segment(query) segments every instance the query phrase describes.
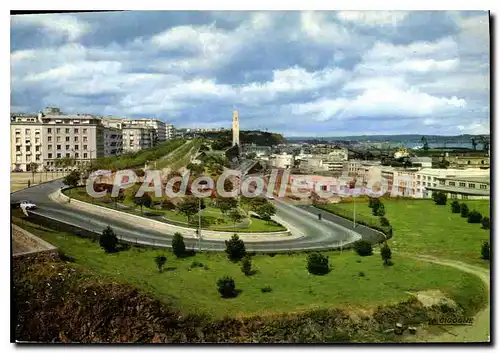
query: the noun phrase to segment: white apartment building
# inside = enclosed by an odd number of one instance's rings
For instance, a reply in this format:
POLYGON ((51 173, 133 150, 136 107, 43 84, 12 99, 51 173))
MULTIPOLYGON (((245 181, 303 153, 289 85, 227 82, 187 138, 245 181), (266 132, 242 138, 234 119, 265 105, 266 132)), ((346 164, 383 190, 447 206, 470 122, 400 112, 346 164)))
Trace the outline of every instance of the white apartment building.
POLYGON ((153 141, 153 146, 157 144, 166 140, 166 124, 160 120, 145 118, 139 118, 141 119, 130 120, 124 121, 124 127, 129 128, 140 127, 149 128, 154 130, 153 141))
POLYGON ((271 166, 275 168, 281 168, 286 169, 291 168, 294 164, 294 157, 292 154, 288 154, 284 152, 280 154, 272 154, 269 159, 271 166))
POLYGON ((91 159, 104 157, 104 130, 100 118, 88 115, 45 115, 41 114, 40 118, 42 122, 42 142, 43 148, 42 153, 43 159, 43 163, 48 170, 61 169, 63 168, 57 165, 56 160, 63 158, 74 158, 77 164, 89 163, 91 159))
POLYGON ((428 192, 436 192, 438 191, 446 193, 448 198, 453 199, 490 199, 490 176, 476 177, 469 177, 463 176, 453 177, 447 176, 438 178, 439 183, 435 186, 427 187, 428 192))
POLYGON ((165 139, 168 140, 175 138, 175 129, 173 125, 171 124, 165 124, 165 139))
POLYGON ((134 152, 138 151, 142 149, 149 148, 153 147, 156 139, 156 132, 153 128, 144 126, 133 126, 125 125, 122 130, 123 136, 123 152, 134 152))
POLYGON ((11 170, 31 171, 31 163, 36 163, 38 171, 42 169, 43 158, 42 153, 42 124, 36 115, 22 114, 24 115, 11 117, 11 170))

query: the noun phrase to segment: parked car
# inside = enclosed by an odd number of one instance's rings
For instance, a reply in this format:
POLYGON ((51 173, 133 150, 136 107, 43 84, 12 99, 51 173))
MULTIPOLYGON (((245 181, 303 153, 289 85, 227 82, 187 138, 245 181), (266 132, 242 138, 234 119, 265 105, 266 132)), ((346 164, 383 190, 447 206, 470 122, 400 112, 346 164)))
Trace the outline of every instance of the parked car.
POLYGON ((37 208, 36 204, 33 203, 27 200, 22 200, 20 203, 20 207, 25 209, 28 210, 35 209, 37 208))
POLYGON ((22 172, 24 171, 20 168, 17 168, 13 169, 13 172, 22 172))

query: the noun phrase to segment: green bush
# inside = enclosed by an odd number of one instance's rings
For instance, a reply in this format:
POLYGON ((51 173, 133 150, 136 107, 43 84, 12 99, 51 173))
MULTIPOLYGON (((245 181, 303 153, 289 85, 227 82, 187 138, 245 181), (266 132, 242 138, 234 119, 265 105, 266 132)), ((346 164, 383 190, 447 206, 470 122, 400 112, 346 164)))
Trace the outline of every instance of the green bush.
POLYGON ((184 256, 186 252, 186 249, 183 237, 179 232, 175 232, 173 237, 172 240, 172 250, 175 256, 179 258, 184 256))
POLYGON ((385 265, 387 266, 391 260, 392 254, 391 250, 386 242, 383 247, 381 249, 381 256, 385 265))
POLYGON ((468 217, 469 211, 469 209, 467 205, 468 204, 462 203, 460 205, 460 211, 461 217, 468 217))
POLYGON ((481 248, 481 255, 482 259, 486 260, 490 260, 490 245, 488 242, 484 242, 481 248))
POLYGON ((116 252, 116 248, 118 241, 117 237, 111 227, 108 226, 103 232, 101 236, 100 237, 99 242, 100 246, 104 249, 106 253, 109 253, 116 252))
POLYGON ((240 260, 246 255, 246 251, 244 243, 238 236, 237 234, 234 234, 230 240, 226 240, 225 242, 226 246, 225 253, 226 251, 228 257, 231 261, 236 262, 240 260))
POLYGON ((490 218, 488 217, 484 217, 481 222, 483 230, 484 229, 490 229, 490 218))
POLYGON ((380 217, 380 222, 381 226, 386 227, 390 226, 390 224, 387 218, 385 217, 380 217))
POLYGON ((446 205, 447 201, 447 196, 445 193, 441 192, 433 192, 433 199, 436 205, 446 205))
POLYGON ((266 287, 261 288, 261 292, 263 293, 267 293, 272 291, 272 288, 270 286, 266 286, 266 287))
POLYGON ((242 260, 241 269, 243 273, 247 276, 249 276, 253 274, 251 258, 249 256, 245 256, 242 260))
POLYGON ((229 298, 234 297, 236 296, 236 292, 234 279, 228 276, 225 276, 217 280, 217 287, 218 291, 223 298, 229 298))
POLYGON ((470 212, 469 211, 468 218, 468 223, 480 223, 482 219, 482 217, 481 213, 475 210, 474 210, 470 212))
POLYGON ((451 209, 452 213, 460 213, 460 205, 458 201, 456 200, 454 200, 451 204, 451 209))
POLYGON ((163 267, 167 261, 167 258, 163 255, 159 255, 155 257, 155 262, 157 266, 160 273, 163 271, 163 267))
POLYGON ((323 255, 324 254, 319 253, 315 253, 308 254, 307 265, 308 272, 315 275, 322 275, 327 274, 330 270, 328 259, 329 258, 323 255))
POLYGON ((372 244, 367 241, 363 240, 359 240, 354 243, 354 249, 358 255, 363 256, 371 256, 373 253, 373 249, 372 244))

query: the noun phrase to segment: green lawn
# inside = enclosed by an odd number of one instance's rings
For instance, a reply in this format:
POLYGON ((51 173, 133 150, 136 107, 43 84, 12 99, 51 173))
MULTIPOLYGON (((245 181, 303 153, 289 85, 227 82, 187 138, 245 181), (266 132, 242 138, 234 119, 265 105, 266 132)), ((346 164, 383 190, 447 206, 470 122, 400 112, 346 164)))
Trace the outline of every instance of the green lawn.
MULTIPOLYGON (((386 217, 393 226, 393 237, 390 244, 394 251, 402 251, 417 254, 427 254, 450 259, 455 259, 489 268, 489 262, 480 258, 480 249, 483 242, 489 240, 490 231, 482 229, 480 224, 469 224, 465 218, 451 212, 450 199, 446 206, 436 206, 432 200, 383 200, 386 212, 386 217)), ((371 215, 371 210, 366 202, 356 202, 356 214, 377 221, 376 217, 371 215)), ((474 200, 466 202, 483 213, 489 209, 489 200, 474 200)), ((352 203, 342 203, 325 207, 332 209, 339 207, 352 213, 353 207, 352 203)))
MULTIPOLYGON (((333 271, 324 276, 310 275, 306 269, 306 254, 278 255, 272 257, 268 255, 257 255, 253 257, 254 268, 259 272, 247 278, 241 271, 239 264, 230 263, 223 253, 205 253, 177 260, 169 251, 138 249, 133 248, 116 254, 105 254, 97 243, 65 233, 41 229, 24 220, 25 228, 55 245, 67 255, 75 259, 75 266, 81 266, 121 282, 130 283, 166 302, 170 302, 186 312, 196 313, 205 312, 216 317, 227 315, 245 315, 290 312, 315 308, 337 307, 367 310, 383 304, 391 304, 409 298, 409 292, 431 289, 438 289, 461 304, 476 309, 484 303, 485 298, 481 281, 473 276, 450 268, 417 261, 398 256, 396 252, 393 258, 395 265, 391 267, 384 267, 379 254, 362 258, 349 251, 328 254, 333 271), (221 299, 216 289, 216 280, 225 275, 231 275, 235 280, 237 289, 243 291, 234 299, 221 299), (166 254, 167 262, 163 274, 157 271, 154 260, 157 254, 166 254), (194 259, 209 268, 198 267, 189 268, 194 259), (271 293, 262 293, 261 288, 267 286, 273 288, 271 293), (366 276, 358 276, 361 270, 366 276)), ((14 218, 14 222, 19 223, 19 219, 14 218)))
POLYGON ((199 149, 203 141, 196 139, 189 141, 184 145, 183 145, 178 149, 165 158, 161 158, 156 161, 156 168, 160 169, 168 167, 172 170, 177 170, 185 166, 190 163, 191 159, 196 153, 199 149))
MULTIPOLYGON (((102 198, 96 199, 88 195, 85 188, 76 188, 65 191, 65 194, 78 200, 114 209, 115 207, 109 193, 102 198)), ((248 226, 235 227, 237 231, 250 232, 273 232, 287 230, 283 226, 273 221, 267 222, 257 218, 252 217, 248 226)), ((208 206, 202 211, 202 215, 206 215, 213 220, 219 218, 224 219, 223 223, 209 225, 207 230, 233 231, 234 224, 228 217, 224 216, 218 208, 212 206, 208 206)), ((144 207, 142 211, 164 216, 170 221, 183 223, 187 226, 188 220, 186 216, 173 210, 165 210, 151 209, 144 207)), ((126 196, 122 204, 133 208, 133 210, 128 209, 120 209, 120 211, 136 214, 141 212, 141 209, 134 204, 132 200, 132 195, 138 190, 139 186, 134 186, 123 191, 126 196)), ((157 200, 154 196, 152 200, 157 200)), ((195 228, 195 225, 190 226, 195 228)), ((208 203, 207 199, 205 202, 208 203)))

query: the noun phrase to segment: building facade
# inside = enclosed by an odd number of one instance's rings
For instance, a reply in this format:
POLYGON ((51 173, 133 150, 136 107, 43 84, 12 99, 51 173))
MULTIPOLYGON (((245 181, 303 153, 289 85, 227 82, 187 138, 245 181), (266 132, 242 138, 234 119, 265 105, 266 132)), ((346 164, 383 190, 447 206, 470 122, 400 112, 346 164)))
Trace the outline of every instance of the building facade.
POLYGON ((134 152, 138 151, 142 149, 149 148, 153 147, 156 140, 156 132, 153 128, 145 126, 127 126, 129 125, 123 127, 122 131, 123 137, 123 152, 134 152))
POLYGON ((121 155, 123 152, 123 137, 122 130, 116 128, 104 127, 104 156, 108 156, 121 155))
POLYGON ((37 170, 41 170, 43 168, 42 141, 42 123, 36 115, 23 114, 22 116, 12 116, 10 129, 11 139, 11 170, 22 171, 29 171, 35 166, 31 163, 37 163, 37 170))

